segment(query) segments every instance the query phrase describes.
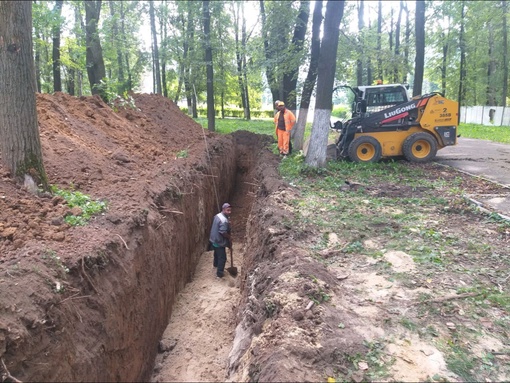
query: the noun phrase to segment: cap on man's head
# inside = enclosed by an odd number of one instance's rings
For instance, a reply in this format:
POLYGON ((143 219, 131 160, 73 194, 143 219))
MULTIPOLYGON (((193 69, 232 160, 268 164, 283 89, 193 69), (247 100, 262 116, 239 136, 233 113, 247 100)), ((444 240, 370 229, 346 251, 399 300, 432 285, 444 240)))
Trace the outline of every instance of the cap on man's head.
POLYGON ((277 104, 277 106, 285 106, 285 103, 283 101, 279 101, 277 104))
POLYGON ((276 100, 275 103, 275 104, 277 107, 280 102, 280 100, 276 100))
POLYGON ((222 206, 222 209, 226 209, 227 208, 232 206, 228 203, 224 203, 222 206))

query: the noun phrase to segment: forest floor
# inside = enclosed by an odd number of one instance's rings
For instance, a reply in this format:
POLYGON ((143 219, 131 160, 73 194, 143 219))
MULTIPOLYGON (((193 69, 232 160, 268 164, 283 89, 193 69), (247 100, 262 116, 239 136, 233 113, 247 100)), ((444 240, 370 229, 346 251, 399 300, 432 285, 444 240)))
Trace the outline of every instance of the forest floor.
MULTIPOLYGON (((128 370, 144 363, 154 367, 151 381, 416 381, 508 381, 510 377, 510 226, 496 216, 477 211, 461 196, 465 193, 509 194, 499 186, 436 164, 380 164, 370 168, 347 164, 330 167, 322 173, 302 171, 294 180, 289 172, 285 181, 276 173, 281 161, 298 162, 297 157, 282 160, 268 150, 258 158, 257 175, 244 180, 231 197, 235 232, 234 263, 240 274, 216 280, 210 253, 203 253, 189 283, 178 293, 167 328, 162 334, 157 359, 141 362, 126 355, 126 364, 115 368, 128 370)), ((145 207, 156 189, 190 175, 182 169, 187 162, 202 166, 204 154, 204 131, 168 100, 154 95, 136 95, 136 111, 128 108, 115 112, 95 97, 76 98, 62 94, 38 96, 38 113, 46 169, 51 184, 80 191, 100 201, 108 201, 108 209, 83 226, 70 226, 63 218, 80 214, 59 197, 46 194, 35 196, 12 182, 4 168, 0 168, 0 335, 0 380, 76 380, 80 377, 120 376, 87 371, 79 376, 76 365, 93 351, 85 341, 97 332, 86 324, 95 317, 99 300, 84 304, 94 295, 106 297, 119 295, 116 278, 99 285, 102 275, 87 267, 84 255, 115 241, 117 248, 132 248, 135 240, 126 236, 131 226, 140 224, 140 207, 145 207), (60 339, 72 322, 80 322, 83 334, 67 334, 77 354, 67 355, 60 339), (59 317, 59 311, 72 301, 75 313, 59 317), (61 375, 45 366, 56 365, 64 359, 61 375)), ((244 150, 269 138, 239 133, 232 140, 244 150)), ((130 278, 132 260, 125 258, 117 262, 130 278)), ((237 165, 248 176, 255 170, 237 165)), ((152 223, 155 233, 165 221, 152 223)), ((133 337, 140 328, 132 328, 126 337, 133 337)), ((158 314, 152 310, 144 313, 145 318, 158 314)), ((121 322, 121 318, 107 318, 109 323, 121 322)), ((94 343, 99 353, 109 350, 94 343)), ((205 133, 212 142, 217 135, 205 133)), ((122 353, 120 344, 112 353, 122 353)))

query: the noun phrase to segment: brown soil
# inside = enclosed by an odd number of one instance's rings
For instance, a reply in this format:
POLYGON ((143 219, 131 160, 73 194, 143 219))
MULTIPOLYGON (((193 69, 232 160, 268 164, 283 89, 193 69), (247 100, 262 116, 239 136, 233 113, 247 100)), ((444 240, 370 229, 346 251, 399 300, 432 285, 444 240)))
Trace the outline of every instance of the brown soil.
MULTIPOLYGON (((455 281, 475 278, 462 272, 428 274, 417 267, 406 253, 385 251, 384 261, 340 251, 342 236, 329 233, 328 248, 317 257, 310 254, 309 247, 324 235, 319 228, 308 225, 293 227, 291 223, 300 210, 289 202, 300 193, 278 176, 278 159, 267 147, 273 138, 241 132, 226 136, 207 132, 165 98, 153 95, 135 95, 137 111, 129 108, 115 112, 96 97, 75 98, 61 93, 38 96, 38 111, 45 164, 50 183, 66 189, 75 189, 108 204, 107 212, 94 217, 86 226, 70 227, 63 218, 72 212, 61 198, 44 194, 36 196, 14 184, 0 166, 0 361, 0 380, 47 381, 319 381, 341 375, 353 381, 367 380, 376 363, 392 365, 390 376, 399 381, 423 381, 436 375, 453 380, 463 380, 447 369, 444 356, 429 339, 401 326, 403 315, 419 322, 423 314, 414 305, 420 293, 433 291, 439 297, 453 293, 455 281), (210 222, 223 200, 233 204, 234 262, 240 274, 215 279, 211 253, 205 252, 210 222), (404 280, 393 279, 404 273, 410 276, 404 280), (384 338, 393 340, 384 345, 377 342, 384 338)), ((496 248, 509 249, 509 232, 501 234, 463 206, 451 205, 460 211, 446 227, 466 240, 474 234, 488 236, 496 248)), ((491 322, 491 336, 470 346, 480 354, 488 350, 499 351, 497 363, 506 363, 505 344, 509 335, 491 322)), ((489 184, 429 163, 425 166, 431 179, 463 178, 463 189, 493 192, 489 184)), ((431 315, 430 322, 448 339, 449 322, 474 324, 462 316, 462 307, 454 299, 454 311, 431 315)), ((429 190, 388 185, 362 187, 369 196, 410 195, 420 199, 429 190)), ((459 260, 466 269, 475 261, 487 270, 503 270, 505 259, 468 258, 461 254, 459 260)), ((384 248, 383 238, 363 238, 365 248, 384 248)), ((350 182, 344 191, 357 191, 362 186, 350 182)), ((498 380, 509 380, 508 370, 501 370, 498 380)), ((501 318, 505 313, 494 312, 494 318, 501 318)))

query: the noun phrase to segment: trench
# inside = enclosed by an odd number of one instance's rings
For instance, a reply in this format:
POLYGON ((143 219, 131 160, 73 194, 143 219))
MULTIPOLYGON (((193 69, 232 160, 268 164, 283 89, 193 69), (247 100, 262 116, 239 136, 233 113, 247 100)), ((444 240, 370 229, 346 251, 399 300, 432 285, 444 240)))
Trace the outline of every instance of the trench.
POLYGON ((22 381, 151 381, 222 381, 234 379, 230 367, 240 356, 239 341, 251 335, 239 336, 237 330, 243 319, 242 309, 246 302, 248 274, 255 268, 253 259, 265 240, 260 233, 260 219, 253 219, 252 210, 269 192, 263 180, 268 172, 276 175, 278 159, 269 148, 272 138, 239 131, 227 136, 215 136, 208 140, 208 150, 192 162, 178 168, 159 189, 149 189, 146 205, 140 207, 139 214, 131 217, 119 236, 111 235, 95 256, 87 256, 70 268, 66 285, 79 293, 79 299, 65 299, 60 302, 38 302, 37 310, 43 311, 46 319, 44 326, 27 326, 27 331, 19 336, 15 347, 11 347, 5 357, 11 375, 22 381), (231 218, 234 242, 234 262, 239 271, 236 278, 229 276, 217 281, 212 264, 212 252, 206 252, 211 221, 224 201, 230 202, 233 209, 231 218))

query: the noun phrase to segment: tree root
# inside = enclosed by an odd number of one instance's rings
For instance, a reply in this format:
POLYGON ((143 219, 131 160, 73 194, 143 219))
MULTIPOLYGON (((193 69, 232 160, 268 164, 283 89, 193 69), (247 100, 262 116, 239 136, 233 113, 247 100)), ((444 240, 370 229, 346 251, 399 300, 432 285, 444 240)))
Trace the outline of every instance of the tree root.
POLYGON ((4 369, 6 378, 11 380, 16 383, 23 383, 22 381, 12 376, 7 368, 3 359, 4 358, 0 358, 1 363, 3 368, 4 369))
POLYGON ((438 298, 430 299, 422 301, 415 302, 410 305, 412 306, 422 304, 443 302, 456 299, 460 299, 470 297, 482 295, 482 293, 463 293, 465 294, 460 294, 450 295, 438 298))

